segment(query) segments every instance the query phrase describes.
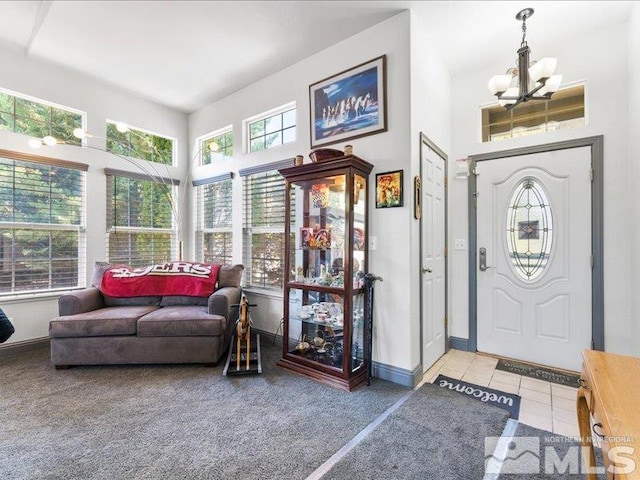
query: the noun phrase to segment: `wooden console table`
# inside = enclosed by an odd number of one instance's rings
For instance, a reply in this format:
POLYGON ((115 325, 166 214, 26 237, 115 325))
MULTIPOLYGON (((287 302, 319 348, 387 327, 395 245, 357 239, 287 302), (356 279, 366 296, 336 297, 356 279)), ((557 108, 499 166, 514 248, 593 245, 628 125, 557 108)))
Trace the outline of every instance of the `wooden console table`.
MULTIPOLYGON (((640 479, 640 358, 591 350, 583 350, 584 361, 577 398, 577 416, 582 445, 589 448, 590 467, 595 465, 592 435, 601 437, 602 451, 608 479, 623 480, 640 479), (590 415, 594 418, 593 433, 590 421, 590 415)), ((587 476, 588 480, 596 480, 595 470, 590 468, 587 476)))

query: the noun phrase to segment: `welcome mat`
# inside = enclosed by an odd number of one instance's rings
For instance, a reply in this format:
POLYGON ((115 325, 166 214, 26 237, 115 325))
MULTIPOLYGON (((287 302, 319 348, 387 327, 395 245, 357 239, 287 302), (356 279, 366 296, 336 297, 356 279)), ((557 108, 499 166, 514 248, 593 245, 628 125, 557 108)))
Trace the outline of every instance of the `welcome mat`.
POLYGON ((517 395, 504 392, 454 379, 440 374, 433 383, 438 386, 464 394, 469 397, 506 410, 509 412, 512 419, 517 420, 519 416, 519 410, 521 397, 517 395))
POLYGON ((499 359, 497 364, 496 369, 541 380, 575 388, 579 387, 579 375, 523 363, 511 360, 499 359))

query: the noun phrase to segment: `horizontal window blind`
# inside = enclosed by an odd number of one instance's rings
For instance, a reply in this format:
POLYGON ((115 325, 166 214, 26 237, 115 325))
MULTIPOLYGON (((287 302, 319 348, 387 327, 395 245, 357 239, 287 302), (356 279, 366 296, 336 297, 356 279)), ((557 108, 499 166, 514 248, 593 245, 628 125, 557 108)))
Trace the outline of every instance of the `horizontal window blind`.
POLYGON ((21 160, 2 152, 0 156, 0 295, 66 289, 84 286, 86 275, 85 206, 85 166, 79 164, 77 168, 56 165, 57 161, 48 164, 45 158, 40 158, 38 162, 21 160))
POLYGON ((137 266, 168 262, 175 259, 178 251, 177 234, 174 218, 173 205, 177 205, 175 198, 175 187, 171 184, 107 174, 107 253, 109 262, 137 266))
POLYGON ((197 259, 208 263, 231 264, 233 260, 233 250, 232 246, 233 240, 232 228, 233 224, 232 209, 232 192, 233 182, 230 174, 199 182, 195 185, 196 189, 197 207, 196 250, 197 259))
POLYGON ((245 277, 246 286, 270 289, 282 289, 284 280, 285 203, 286 199, 284 179, 276 169, 292 165, 292 160, 239 172, 243 177, 243 200, 244 214, 243 237, 243 253, 246 272, 245 277))

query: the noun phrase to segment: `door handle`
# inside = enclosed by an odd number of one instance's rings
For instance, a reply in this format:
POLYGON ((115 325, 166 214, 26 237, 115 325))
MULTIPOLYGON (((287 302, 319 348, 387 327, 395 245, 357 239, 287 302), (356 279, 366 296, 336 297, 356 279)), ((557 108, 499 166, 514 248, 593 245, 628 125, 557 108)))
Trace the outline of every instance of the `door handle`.
POLYGON ((479 270, 485 272, 488 268, 492 268, 486 265, 486 248, 484 247, 480 247, 479 250, 479 270))
POLYGON ((432 269, 428 267, 423 267, 422 269, 422 273, 432 273, 432 269))

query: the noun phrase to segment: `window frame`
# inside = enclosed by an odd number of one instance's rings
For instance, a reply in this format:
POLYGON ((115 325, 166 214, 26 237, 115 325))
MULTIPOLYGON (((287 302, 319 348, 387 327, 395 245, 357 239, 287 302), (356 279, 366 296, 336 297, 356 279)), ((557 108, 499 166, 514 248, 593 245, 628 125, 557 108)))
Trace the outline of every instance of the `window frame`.
MULTIPOLYGON (((80 204, 79 208, 78 223, 56 223, 25 221, 4 221, 0 220, 0 228, 10 230, 48 231, 50 238, 53 232, 59 232, 70 231, 77 232, 77 281, 75 285, 71 285, 59 287, 51 287, 54 258, 52 248, 48 249, 48 288, 39 288, 23 290, 16 290, 12 288, 9 292, 0 292, 0 298, 4 301, 36 296, 45 296, 59 292, 85 288, 87 279, 86 252, 87 243, 86 236, 87 204, 87 177, 88 165, 84 164, 35 155, 21 153, 0 149, 0 157, 13 161, 13 176, 15 176, 16 161, 25 164, 34 164, 50 168, 63 168, 79 172, 81 176, 78 185, 80 204)), ((15 277, 16 273, 15 266, 16 261, 15 252, 12 247, 10 258, 12 285, 16 283, 15 277)), ((51 187, 49 189, 49 203, 53 204, 51 187)))
MULTIPOLYGON (((131 155, 132 144, 131 140, 128 145, 109 137, 108 131, 109 133, 108 125, 110 124, 116 126, 122 122, 106 118, 105 126, 105 137, 106 141, 105 150, 117 156, 121 155, 139 161, 145 161, 165 167, 176 167, 178 144, 178 140, 174 137, 158 133, 132 125, 126 124, 128 128, 127 132, 122 133, 130 135, 137 132, 145 135, 149 135, 170 141, 172 146, 171 159, 171 163, 165 163, 138 157, 131 155), (115 152, 109 148, 109 141, 114 141, 123 146, 128 148, 128 154, 123 154, 119 152, 115 152)), ((157 155, 158 153, 154 146, 152 147, 157 155)))
POLYGON ((233 261, 233 210, 230 217, 231 220, 229 225, 220 227, 205 227, 204 216, 205 207, 204 203, 207 198, 203 192, 205 187, 216 183, 229 182, 229 200, 233 206, 233 174, 230 172, 218 176, 200 180, 194 180, 192 184, 196 191, 196 226, 195 230, 196 258, 204 262, 210 263, 231 264, 233 261), (205 236, 208 234, 215 234, 218 233, 227 234, 230 236, 229 241, 231 245, 231 249, 230 254, 223 259, 217 258, 206 259, 204 254, 205 250, 205 236))
POLYGON ((235 146, 235 137, 232 124, 201 136, 196 138, 196 143, 200 166, 213 165, 214 163, 213 155, 220 155, 224 158, 229 158, 233 157, 233 153, 235 146), (228 134, 231 134, 231 145, 225 145, 222 150, 225 150, 230 147, 231 149, 231 154, 227 155, 226 153, 208 152, 205 144, 207 141, 214 140, 219 137, 223 137, 228 134), (205 164, 205 154, 209 154, 211 161, 205 164))
MULTIPOLYGON (((179 180, 163 177, 151 177, 141 173, 105 168, 104 172, 106 177, 106 222, 105 245, 105 255, 109 263, 113 260, 110 247, 110 235, 121 233, 132 235, 141 234, 169 234, 171 245, 169 253, 170 258, 146 257, 140 263, 131 260, 134 256, 132 250, 119 257, 127 257, 126 261, 118 260, 118 263, 125 263, 131 266, 140 266, 176 260, 180 252, 179 221, 174 210, 173 205, 179 206, 178 192, 179 180), (130 181, 147 182, 153 185, 165 186, 170 188, 173 203, 170 209, 171 221, 171 227, 164 227, 120 225, 115 225, 117 214, 113 207, 115 192, 113 188, 117 178, 125 178, 130 181)), ((128 216, 129 224, 132 217, 128 216)))
MULTIPOLYGON (((278 170, 293 166, 295 159, 291 158, 284 160, 243 169, 238 173, 242 178, 242 199, 243 223, 242 227, 243 261, 245 268, 245 274, 243 278, 243 288, 271 293, 282 293, 286 277, 284 270, 285 256, 286 215, 284 209, 281 223, 275 225, 261 226, 253 226, 251 211, 251 203, 247 201, 249 197, 248 190, 251 181, 256 175, 273 174, 279 174, 278 170), (282 242, 280 246, 281 255, 279 259, 282 265, 281 279, 278 286, 269 286, 264 284, 253 284, 253 234, 282 234, 282 242)), ((286 200, 286 180, 281 176, 282 184, 281 188, 283 207, 286 200)))
POLYGON ((243 120, 243 124, 244 152, 250 154, 266 151, 295 142, 297 139, 298 128, 297 107, 295 100, 279 107, 266 111, 243 120), (279 115, 281 116, 292 110, 295 111, 295 124, 286 128, 281 123, 280 128, 270 133, 265 132, 264 134, 251 138, 251 126, 256 123, 270 119, 279 115), (265 138, 271 134, 280 132, 282 137, 284 131, 294 129, 295 137, 293 140, 286 142, 282 141, 281 143, 277 144, 257 150, 252 150, 251 145, 251 141, 260 138, 265 138))
MULTIPOLYGON (((81 110, 25 94, 8 89, 0 87, 0 93, 8 95, 34 103, 51 108, 64 111, 75 115, 79 115, 81 120, 79 127, 86 131, 87 119, 87 113, 81 110)), ((14 124, 12 130, 0 130, 16 134, 23 135, 34 138, 41 138, 31 134, 19 132, 15 130, 17 118, 29 118, 17 115, 15 101, 14 99, 14 106, 12 115, 14 124)), ((47 135, 52 135, 59 139, 59 135, 54 135, 53 126, 58 124, 52 123, 51 118, 47 124, 47 135)), ((85 145, 85 140, 78 139, 71 133, 70 137, 75 141, 72 145, 85 145)), ((0 112, 8 114, 10 112, 0 112)))
MULTIPOLYGON (((564 129, 580 128, 588 125, 587 90, 586 81, 578 81, 563 85, 548 101, 534 100, 521 104, 510 110, 510 117, 508 121, 509 129, 502 134, 504 138, 497 138, 491 139, 492 135, 500 135, 500 133, 491 133, 491 124, 488 119, 491 110, 498 110, 502 113, 508 113, 504 107, 499 107, 499 103, 495 102, 481 106, 479 110, 479 142, 483 144, 489 144, 506 140, 541 134, 564 129), (550 123, 554 121, 554 117, 548 118, 549 114, 536 114, 522 111, 523 106, 545 105, 545 112, 549 110, 549 106, 553 107, 555 102, 561 101, 564 93, 582 89, 582 103, 576 103, 577 107, 582 110, 583 115, 568 119, 561 124, 566 127, 554 128, 549 128, 550 123), (513 134, 518 127, 517 123, 526 121, 528 116, 537 116, 544 117, 544 122, 535 127, 526 128, 513 134), (569 126, 569 122, 578 122, 580 125, 569 126), (519 112, 523 113, 519 116, 515 115, 519 112), (485 125, 485 115, 487 120, 485 125)), ((576 91, 575 95, 580 95, 580 91, 576 91)))

